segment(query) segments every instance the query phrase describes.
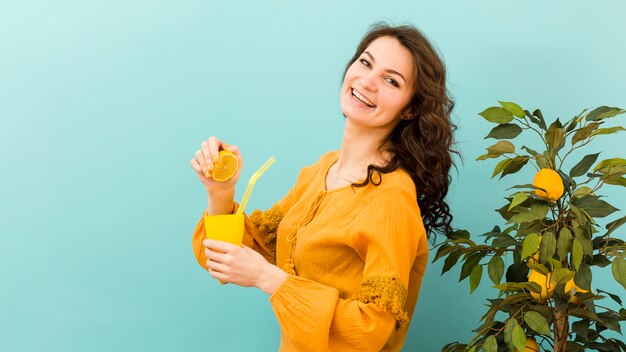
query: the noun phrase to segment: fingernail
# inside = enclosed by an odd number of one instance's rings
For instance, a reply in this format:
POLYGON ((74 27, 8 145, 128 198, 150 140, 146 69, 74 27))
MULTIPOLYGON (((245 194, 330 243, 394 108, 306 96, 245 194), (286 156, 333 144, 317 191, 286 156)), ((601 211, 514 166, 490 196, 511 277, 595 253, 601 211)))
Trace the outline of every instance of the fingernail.
POLYGON ((219 161, 219 157, 214 155, 213 158, 212 157, 214 163, 217 163, 219 161))

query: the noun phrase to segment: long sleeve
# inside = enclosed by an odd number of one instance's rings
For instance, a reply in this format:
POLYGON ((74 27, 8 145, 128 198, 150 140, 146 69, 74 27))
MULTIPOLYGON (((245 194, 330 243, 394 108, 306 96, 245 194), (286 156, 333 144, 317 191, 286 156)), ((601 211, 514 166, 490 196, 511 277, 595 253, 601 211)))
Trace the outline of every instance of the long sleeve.
POLYGON ((284 340, 283 344, 294 346, 296 351, 381 351, 396 327, 405 326, 409 319, 405 307, 410 271, 417 253, 420 239, 425 233, 414 193, 409 190, 395 188, 385 190, 365 205, 359 217, 352 220, 356 229, 347 242, 363 261, 363 274, 359 289, 350 298, 340 298, 340 293, 336 288, 311 280, 292 275, 275 291, 270 300, 281 327, 284 340))
MULTIPOLYGON (((278 227, 284 215, 289 209, 297 198, 297 187, 293 186, 285 196, 272 207, 265 211, 255 210, 249 217, 244 213, 244 229, 243 244, 253 249, 261 254, 271 263, 275 263, 276 243, 276 235, 278 227)), ((205 210, 202 214, 195 228, 192 238, 192 245, 195 257, 199 265, 206 269, 206 258, 202 241, 205 237, 204 217, 207 215, 205 210)), ((237 211, 239 204, 235 203, 232 213, 237 211)))

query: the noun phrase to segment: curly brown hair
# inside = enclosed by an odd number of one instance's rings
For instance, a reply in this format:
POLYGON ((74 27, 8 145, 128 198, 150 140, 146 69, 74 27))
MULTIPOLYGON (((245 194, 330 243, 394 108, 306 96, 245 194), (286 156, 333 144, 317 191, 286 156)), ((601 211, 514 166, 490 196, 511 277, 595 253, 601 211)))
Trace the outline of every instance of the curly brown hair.
POLYGON ((410 52, 414 62, 414 93, 405 110, 411 113, 410 118, 401 120, 388 137, 382 148, 391 155, 390 161, 384 166, 369 165, 366 179, 361 183, 354 183, 354 187, 363 187, 370 183, 377 185, 381 183, 382 177, 372 177, 375 173, 379 176, 401 168, 409 174, 416 186, 418 203, 428 239, 434 244, 437 233, 448 235, 452 230, 451 225, 453 217, 445 200, 451 180, 450 169, 454 164, 452 154, 461 155, 454 148, 453 134, 457 127, 450 119, 454 103, 446 86, 446 71, 444 63, 426 37, 416 28, 410 25, 392 26, 381 22, 373 25, 360 42, 354 55, 345 67, 344 78, 348 69, 361 55, 372 42, 378 38, 386 36, 394 37, 410 52))

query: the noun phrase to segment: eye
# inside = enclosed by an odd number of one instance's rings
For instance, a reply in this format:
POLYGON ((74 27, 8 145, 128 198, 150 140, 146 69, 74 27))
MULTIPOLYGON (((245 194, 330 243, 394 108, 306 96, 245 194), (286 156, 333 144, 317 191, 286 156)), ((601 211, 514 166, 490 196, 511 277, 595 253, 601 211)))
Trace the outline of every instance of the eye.
POLYGON ((393 85, 393 86, 398 87, 399 87, 399 84, 395 79, 391 78, 387 78, 387 81, 393 85))
POLYGON ((368 61, 365 59, 360 59, 360 61, 364 66, 369 67, 370 67, 370 65, 369 61, 368 61))

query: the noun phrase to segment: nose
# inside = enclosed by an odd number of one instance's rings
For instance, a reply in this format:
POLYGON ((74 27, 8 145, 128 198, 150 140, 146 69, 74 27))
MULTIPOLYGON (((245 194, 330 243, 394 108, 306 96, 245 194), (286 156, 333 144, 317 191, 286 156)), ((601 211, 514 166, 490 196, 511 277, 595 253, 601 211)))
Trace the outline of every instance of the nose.
POLYGON ((375 92, 377 89, 375 78, 374 76, 375 76, 373 72, 369 72, 371 73, 363 74, 360 78, 360 83, 363 88, 370 91, 375 92))

